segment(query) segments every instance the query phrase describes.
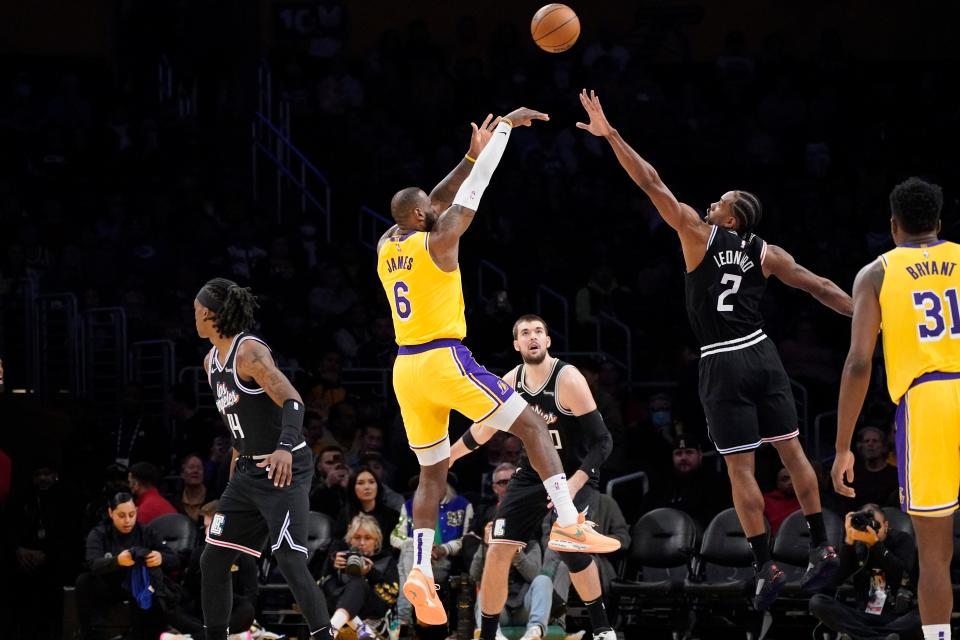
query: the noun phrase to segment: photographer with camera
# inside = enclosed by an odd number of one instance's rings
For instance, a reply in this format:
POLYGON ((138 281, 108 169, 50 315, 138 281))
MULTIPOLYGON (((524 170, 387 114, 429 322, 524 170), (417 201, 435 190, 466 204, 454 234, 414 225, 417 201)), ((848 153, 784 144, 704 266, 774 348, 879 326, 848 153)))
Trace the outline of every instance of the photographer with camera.
POLYGON ((157 623, 160 611, 153 593, 161 584, 162 570, 176 569, 179 562, 175 553, 167 547, 160 535, 137 522, 137 509, 132 494, 120 492, 110 498, 107 511, 110 520, 94 527, 86 538, 86 561, 88 572, 78 576, 76 583, 76 601, 83 639, 95 638, 91 628, 98 619, 105 617, 111 605, 131 601, 138 605, 134 607, 136 625, 139 632, 152 621, 157 623))
POLYGON ((841 634, 841 638, 856 640, 898 640, 920 636, 920 617, 916 602, 915 591, 917 572, 917 554, 915 541, 909 534, 889 528, 889 522, 879 506, 867 503, 860 511, 847 513, 845 520, 845 540, 839 550, 840 568, 834 579, 834 587, 853 577, 855 604, 849 605, 822 594, 815 594, 810 601, 810 612, 825 626, 841 634))
POLYGON ((389 549, 384 549, 382 532, 374 516, 361 513, 353 517, 349 524, 344 540, 333 541, 322 572, 321 585, 328 601, 329 608, 335 611, 330 619, 330 626, 336 633, 347 624, 356 631, 360 640, 376 637, 372 629, 362 621, 368 619, 381 620, 396 602, 399 588, 399 575, 396 561, 389 549))

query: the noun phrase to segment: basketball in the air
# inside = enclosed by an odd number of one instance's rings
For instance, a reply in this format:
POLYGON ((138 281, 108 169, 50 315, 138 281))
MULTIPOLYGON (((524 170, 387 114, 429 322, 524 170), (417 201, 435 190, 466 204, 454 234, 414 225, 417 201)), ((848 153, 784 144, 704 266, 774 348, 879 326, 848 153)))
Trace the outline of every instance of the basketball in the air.
POLYGON ((541 7, 534 15, 531 24, 531 34, 536 45, 547 52, 556 53, 565 51, 574 45, 580 35, 580 22, 575 12, 569 7, 563 4, 553 3, 541 7))

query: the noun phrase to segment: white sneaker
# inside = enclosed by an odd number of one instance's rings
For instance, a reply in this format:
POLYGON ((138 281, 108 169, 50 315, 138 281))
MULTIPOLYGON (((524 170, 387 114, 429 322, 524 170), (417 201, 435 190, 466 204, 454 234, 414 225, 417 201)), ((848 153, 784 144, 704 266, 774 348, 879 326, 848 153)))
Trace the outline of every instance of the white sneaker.
POLYGON ((278 634, 267 630, 262 627, 255 621, 251 631, 250 640, 286 640, 287 636, 283 634, 278 634))
POLYGON ((611 629, 603 632, 593 634, 593 640, 617 640, 617 636, 615 631, 611 629))
POLYGON ((527 627, 525 633, 521 636, 520 640, 535 640, 539 639, 543 637, 543 630, 538 624, 534 624, 534 625, 527 627))
POLYGON ((159 635, 159 640, 193 640, 192 635, 188 634, 181 634, 170 632, 164 632, 159 635))

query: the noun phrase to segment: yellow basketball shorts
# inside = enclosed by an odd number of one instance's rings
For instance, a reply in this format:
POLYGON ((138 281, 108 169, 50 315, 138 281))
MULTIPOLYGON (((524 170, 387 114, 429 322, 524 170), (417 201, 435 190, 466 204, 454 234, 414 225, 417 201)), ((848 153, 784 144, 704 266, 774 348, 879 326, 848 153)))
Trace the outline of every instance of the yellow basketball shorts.
POLYGON ((902 510, 911 515, 928 516, 947 516, 957 510, 960 485, 960 373, 931 372, 917 378, 898 404, 896 415, 896 440, 900 491, 899 496, 902 510))
POLYGON ((450 411, 455 410, 473 421, 502 430, 508 430, 527 404, 509 385, 477 363, 468 349, 455 339, 439 339, 421 345, 400 347, 393 371, 394 390, 400 407, 409 445, 422 465, 433 465, 449 457, 450 445, 448 432, 450 411))

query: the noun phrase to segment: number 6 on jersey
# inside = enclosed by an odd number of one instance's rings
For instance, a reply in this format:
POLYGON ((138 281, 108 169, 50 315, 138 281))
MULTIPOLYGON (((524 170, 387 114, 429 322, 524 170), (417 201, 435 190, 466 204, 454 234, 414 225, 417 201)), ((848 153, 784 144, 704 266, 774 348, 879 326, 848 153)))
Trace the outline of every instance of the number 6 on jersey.
POLYGON ((393 287, 394 301, 395 307, 398 317, 402 320, 407 320, 410 316, 412 311, 410 301, 403 295, 409 293, 409 288, 407 284, 402 281, 397 281, 393 287))

